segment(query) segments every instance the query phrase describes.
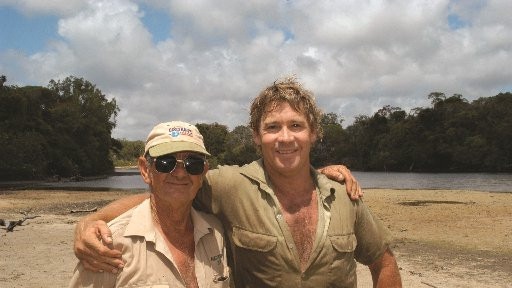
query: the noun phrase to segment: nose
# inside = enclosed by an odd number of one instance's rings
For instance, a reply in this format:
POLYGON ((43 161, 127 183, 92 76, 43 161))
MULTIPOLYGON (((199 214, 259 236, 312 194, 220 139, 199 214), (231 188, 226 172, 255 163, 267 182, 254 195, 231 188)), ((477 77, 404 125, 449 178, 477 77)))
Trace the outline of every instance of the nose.
POLYGON ((177 176, 186 175, 187 173, 186 169, 185 168, 185 164, 184 160, 177 159, 177 162, 175 167, 171 173, 172 175, 177 176))
POLYGON ((287 127, 283 127, 280 132, 279 139, 277 140, 284 142, 291 141, 293 138, 292 133, 287 127))

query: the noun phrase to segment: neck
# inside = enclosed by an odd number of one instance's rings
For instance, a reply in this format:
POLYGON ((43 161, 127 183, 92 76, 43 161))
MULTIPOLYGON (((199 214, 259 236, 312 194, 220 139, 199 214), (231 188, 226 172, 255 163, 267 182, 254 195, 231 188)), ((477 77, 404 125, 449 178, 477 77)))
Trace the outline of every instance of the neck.
POLYGON ((304 169, 301 173, 296 173, 292 175, 286 175, 279 173, 273 173, 269 170, 268 176, 270 180, 272 186, 276 194, 300 196, 305 195, 310 195, 313 190, 314 192, 315 186, 308 166, 308 170, 304 169))
POLYGON ((179 207, 174 207, 162 201, 156 201, 154 195, 152 194, 150 199, 151 203, 151 208, 153 217, 156 224, 160 226, 163 231, 177 231, 188 232, 193 231, 193 225, 191 217, 191 204, 179 207))

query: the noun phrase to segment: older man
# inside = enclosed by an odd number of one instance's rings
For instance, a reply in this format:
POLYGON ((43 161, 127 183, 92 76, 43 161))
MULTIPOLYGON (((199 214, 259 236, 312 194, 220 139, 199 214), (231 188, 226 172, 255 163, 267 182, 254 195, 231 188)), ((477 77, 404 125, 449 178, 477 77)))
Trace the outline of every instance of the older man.
MULTIPOLYGON (((356 287, 356 260, 368 266, 376 287, 401 287, 400 275, 396 261, 389 247, 390 239, 389 233, 379 220, 375 218, 361 200, 353 201, 346 197, 342 185, 316 173, 310 166, 310 151, 313 144, 321 137, 320 112, 311 93, 293 79, 287 79, 274 83, 262 91, 252 102, 250 125, 253 131, 253 140, 261 150, 262 159, 241 167, 225 166, 209 172, 205 184, 197 197, 197 203, 201 208, 218 216, 224 226, 229 246, 228 255, 237 287, 356 287)), ((84 220, 82 224, 90 231, 101 231, 101 222, 86 221, 101 218, 108 219, 127 208, 127 200, 84 220)), ((94 233, 78 231, 76 245, 82 248, 94 242, 94 233)), ((85 248, 74 250, 79 257, 89 257, 85 248)), ((88 258, 88 262, 105 261, 88 258)))
POLYGON ((204 147, 203 138, 195 126, 184 122, 174 121, 159 124, 153 128, 146 141, 144 156, 139 158, 138 164, 142 178, 149 186, 151 196, 136 207, 119 216, 108 224, 112 231, 114 247, 121 250, 125 265, 120 274, 97 273, 86 270, 80 263, 75 270, 70 287, 154 287, 165 284, 165 287, 229 287, 229 272, 226 262, 222 225, 214 216, 197 211, 192 207, 192 203, 201 186, 208 167, 205 157, 209 154, 204 147))

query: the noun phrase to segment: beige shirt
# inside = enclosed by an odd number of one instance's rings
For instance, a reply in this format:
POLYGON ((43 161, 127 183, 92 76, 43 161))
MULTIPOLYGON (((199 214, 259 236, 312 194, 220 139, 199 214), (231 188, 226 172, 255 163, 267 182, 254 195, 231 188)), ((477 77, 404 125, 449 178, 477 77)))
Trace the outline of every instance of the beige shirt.
MULTIPOLYGON (((162 235, 157 231, 152 220, 149 198, 139 205, 116 218, 108 224, 113 234, 114 246, 121 251, 125 266, 119 274, 92 272, 84 269, 80 262, 76 267, 69 287, 186 287, 162 235)), ((194 227, 195 253, 195 272, 199 287, 229 287, 229 272, 226 262, 225 246, 222 227, 219 221, 213 216, 192 209, 191 214, 194 227)))
POLYGON ((234 282, 237 288, 289 287, 315 288, 320 287, 357 287, 356 261, 366 265, 371 264, 382 255, 390 243, 391 235, 381 221, 372 214, 362 200, 352 201, 347 197, 344 186, 312 171, 318 197, 318 223, 312 252, 304 271, 301 271, 301 262, 291 233, 285 219, 279 202, 267 178, 261 160, 241 167, 223 166, 208 172, 208 181, 203 182, 202 190, 198 193, 195 204, 204 210, 213 212, 223 223, 229 247, 228 259, 233 272, 234 282))

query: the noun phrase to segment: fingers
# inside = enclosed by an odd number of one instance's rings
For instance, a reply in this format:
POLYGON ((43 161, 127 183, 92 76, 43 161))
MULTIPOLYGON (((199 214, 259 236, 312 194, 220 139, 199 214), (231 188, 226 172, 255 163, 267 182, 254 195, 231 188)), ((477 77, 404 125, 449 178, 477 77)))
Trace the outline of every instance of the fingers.
POLYGON ((350 191, 350 197, 352 200, 356 200, 363 197, 363 193, 362 189, 357 181, 354 179, 352 182, 351 186, 349 189, 347 185, 347 190, 350 191))
POLYGON ((99 262, 93 259, 87 260, 82 258, 81 262, 83 265, 85 269, 96 272, 108 272, 116 274, 119 272, 120 268, 117 267, 117 265, 115 266, 110 265, 105 263, 99 262))
POLYGON ((330 179, 346 185, 346 191, 351 200, 356 200, 363 196, 363 192, 357 180, 353 176, 350 171, 346 166, 342 165, 330 165, 319 170, 319 172, 326 176, 330 179))
POLYGON ((114 249, 112 243, 112 238, 111 233, 104 221, 90 221, 92 222, 81 221, 77 226, 75 233, 75 237, 74 248, 75 254, 80 260, 84 266, 84 268, 93 271, 106 271, 116 273, 124 266, 124 264, 121 258, 121 252, 114 249))
POLYGON ((112 244, 113 240, 112 239, 112 235, 110 230, 105 222, 101 221, 101 223, 98 223, 98 231, 101 237, 101 240, 106 244, 112 244))
POLYGON ((346 166, 342 165, 340 165, 339 170, 340 172, 343 176, 345 180, 346 189, 347 193, 352 200, 356 200, 362 197, 363 196, 363 192, 359 183, 353 176, 350 171, 346 166))
POLYGON ((329 178, 330 179, 338 182, 343 184, 345 180, 345 176, 343 171, 342 173, 342 169, 345 167, 342 165, 331 165, 318 170, 320 171, 319 172, 323 174, 329 178))
POLYGON ((96 236, 93 238, 88 236, 84 236, 82 240, 85 247, 83 251, 86 257, 93 257, 98 260, 103 262, 110 258, 120 258, 122 254, 120 251, 114 249, 112 243, 108 244, 104 243, 101 236, 96 236))

